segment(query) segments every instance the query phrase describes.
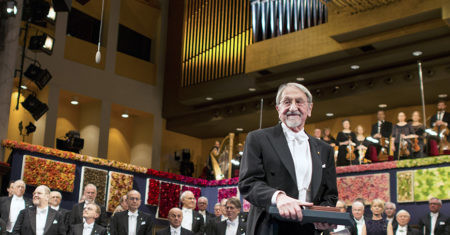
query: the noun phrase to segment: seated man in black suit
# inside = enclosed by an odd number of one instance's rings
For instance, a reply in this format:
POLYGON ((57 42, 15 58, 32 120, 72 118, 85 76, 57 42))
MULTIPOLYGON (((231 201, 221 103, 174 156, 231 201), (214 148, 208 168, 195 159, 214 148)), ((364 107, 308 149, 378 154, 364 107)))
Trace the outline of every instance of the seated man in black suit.
POLYGON ((60 213, 53 209, 49 207, 48 202, 50 193, 50 189, 44 185, 39 185, 33 193, 33 203, 35 207, 28 208, 21 210, 14 226, 12 234, 17 235, 66 235, 66 230, 63 218, 60 213))
POLYGON ((152 234, 152 228, 154 221, 154 217, 151 215, 144 212, 138 210, 141 204, 141 195, 137 190, 132 190, 127 193, 127 198, 128 210, 116 213, 113 217, 110 224, 110 235, 148 235, 152 234))
MULTIPOLYGON (((78 203, 74 205, 70 214, 70 225, 83 223, 83 217, 82 219, 83 211, 83 210, 86 204, 91 203, 95 203, 95 201, 97 194, 97 188, 95 185, 91 184, 87 184, 84 188, 83 194, 84 200, 83 202, 78 203)), ((104 207, 100 205, 101 209, 101 211, 100 216, 96 219, 96 223, 102 227, 106 227, 108 223, 108 220, 106 212, 105 207, 104 207)))
POLYGON ((70 220, 69 222, 70 216, 70 211, 61 207, 60 205, 62 198, 62 196, 60 192, 56 191, 51 191, 50 194, 49 204, 51 208, 57 211, 63 216, 65 225, 66 225, 67 229, 69 229, 70 225, 70 220))
POLYGON ((186 191, 181 194, 180 199, 180 200, 182 204, 182 210, 183 216, 182 227, 191 231, 195 234, 199 234, 199 235, 204 233, 204 220, 202 215, 198 212, 194 210, 196 206, 196 200, 193 193, 190 191, 186 191))
POLYGON ((156 235, 192 235, 194 234, 190 231, 182 227, 181 224, 183 219, 183 215, 182 211, 178 208, 173 208, 169 211, 168 215, 168 219, 170 224, 170 226, 157 232, 156 231, 156 235))
POLYGON ((20 211, 26 208, 33 207, 33 202, 29 199, 23 196, 25 192, 26 186, 23 180, 16 180, 12 186, 13 188, 13 197, 2 197, 0 200, 0 214, 1 214, 0 218, 6 222, 6 229, 8 232, 12 232, 16 221, 20 211))
POLYGON ((401 210, 396 214, 396 218, 397 224, 396 222, 394 226, 393 223, 389 223, 387 228, 388 234, 403 235, 418 235, 422 234, 417 229, 413 228, 410 226, 408 226, 410 219, 410 213, 405 210, 401 210), (393 230, 392 231, 392 232, 389 231, 393 230))
POLYGON ((0 235, 7 235, 6 228, 6 222, 0 218, 0 235))
POLYGON ((214 214, 211 213, 207 211, 208 203, 208 199, 205 197, 203 196, 198 198, 198 212, 202 215, 204 220, 204 224, 207 224, 209 221, 210 220, 215 218, 214 214))
POLYGON ((429 201, 429 205, 430 213, 421 218, 419 222, 420 231, 425 231, 424 234, 427 235, 433 234, 430 232, 434 230, 434 235, 446 235, 450 234, 450 229, 449 218, 444 214, 440 210, 442 206, 442 202, 439 198, 432 197, 429 201))
POLYGON ((213 234, 215 235, 238 234, 236 235, 245 234, 246 230, 246 223, 239 219, 239 213, 241 209, 241 204, 239 199, 237 198, 232 197, 227 200, 226 205, 226 210, 227 220, 215 224, 214 230, 213 234))
POLYGON ((85 222, 80 224, 72 225, 70 230, 69 235, 106 235, 107 233, 107 229, 95 223, 96 217, 97 219, 100 215, 101 211, 101 207, 94 203, 88 203, 84 208, 83 213, 83 217, 85 222))
POLYGON ((387 223, 392 223, 392 226, 395 227, 397 226, 396 213, 396 204, 392 202, 386 202, 385 205, 385 211, 384 211, 386 215, 386 219, 387 223))

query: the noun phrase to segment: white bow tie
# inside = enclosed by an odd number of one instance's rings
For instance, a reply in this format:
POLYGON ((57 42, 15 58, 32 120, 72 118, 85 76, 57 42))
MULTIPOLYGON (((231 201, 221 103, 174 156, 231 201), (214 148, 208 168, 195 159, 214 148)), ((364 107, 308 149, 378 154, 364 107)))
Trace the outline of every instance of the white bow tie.
POLYGON ((130 211, 128 211, 128 215, 131 216, 137 217, 138 216, 138 212, 134 212, 134 213, 130 211))
POLYGON ((296 133, 291 131, 287 131, 286 133, 288 141, 296 141, 300 143, 302 143, 308 140, 308 136, 303 132, 300 132, 296 133))
POLYGON ((235 226, 236 224, 236 222, 228 220, 227 221, 227 225, 231 226, 235 226))
POLYGON ((85 222, 84 227, 84 229, 93 229, 93 227, 94 223, 90 224, 86 224, 85 222))

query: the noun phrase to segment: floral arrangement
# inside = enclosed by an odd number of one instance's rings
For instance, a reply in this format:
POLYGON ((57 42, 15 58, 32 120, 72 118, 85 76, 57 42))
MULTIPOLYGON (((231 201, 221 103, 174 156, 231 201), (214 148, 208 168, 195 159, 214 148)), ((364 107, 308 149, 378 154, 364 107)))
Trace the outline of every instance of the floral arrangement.
POLYGON ((170 179, 178 181, 185 183, 190 184, 201 186, 220 186, 235 185, 239 182, 239 178, 237 177, 228 179, 218 180, 208 180, 190 177, 167 172, 160 171, 152 169, 147 169, 147 174, 153 176, 166 179, 170 179))
POLYGON ((168 213, 171 208, 175 207, 179 207, 179 203, 180 191, 181 190, 180 185, 172 183, 165 182, 161 182, 160 187, 160 198, 158 212, 158 218, 167 218, 168 213))
POLYGON ((108 212, 113 212, 120 202, 120 198, 131 190, 133 189, 133 179, 134 179, 133 175, 126 174, 117 172, 109 172, 109 184, 108 188, 109 188, 108 194, 107 209, 108 212))
POLYGON ((226 188, 219 188, 218 191, 218 202, 221 202, 222 199, 227 199, 232 197, 236 197, 238 193, 237 187, 228 187, 226 188))
POLYGON ((148 179, 147 197, 146 204, 154 206, 157 206, 159 202, 160 188, 160 181, 158 180, 152 179, 148 179))
POLYGON ((447 167, 433 168, 415 170, 413 180, 414 178, 414 201, 427 201, 431 195, 440 199, 445 200, 450 199, 450 185, 448 182, 450 178, 450 166, 447 167))
POLYGON ((249 212, 251 204, 247 200, 243 199, 243 207, 242 205, 243 209, 243 212, 249 212))
POLYGON ((76 165, 42 158, 25 155, 24 157, 23 170, 23 174, 22 178, 26 184, 38 186, 39 185, 46 185, 52 189, 68 192, 73 192, 74 186, 75 175, 76 165))
POLYGON ((398 168, 408 168, 421 166, 434 165, 446 163, 450 163, 450 155, 442 155, 440 156, 430 157, 414 159, 400 160, 397 165, 398 168))
POLYGON ((56 149, 27 143, 10 140, 2 140, 2 146, 9 148, 22 149, 31 152, 35 152, 53 156, 61 158, 90 163, 103 166, 112 167, 133 172, 142 173, 146 173, 148 168, 133 165, 117 161, 83 155, 71 152, 56 149))
POLYGON ((96 202, 100 205, 105 205, 106 199, 106 191, 108 175, 108 171, 89 167, 83 166, 82 169, 80 188, 80 196, 81 196, 83 192, 82 191, 87 184, 94 184, 97 188, 97 193, 96 202))
POLYGON ((414 201, 413 186, 413 177, 414 171, 400 171, 402 172, 397 172, 397 201, 400 202, 410 202, 414 201))
POLYGON ((370 204, 372 200, 377 198, 381 199, 385 201, 390 201, 390 194, 389 173, 382 173, 378 174, 374 174, 353 176, 343 177, 338 177, 337 180, 339 199, 345 201, 348 206, 357 198, 363 198, 368 201, 366 203, 370 204))

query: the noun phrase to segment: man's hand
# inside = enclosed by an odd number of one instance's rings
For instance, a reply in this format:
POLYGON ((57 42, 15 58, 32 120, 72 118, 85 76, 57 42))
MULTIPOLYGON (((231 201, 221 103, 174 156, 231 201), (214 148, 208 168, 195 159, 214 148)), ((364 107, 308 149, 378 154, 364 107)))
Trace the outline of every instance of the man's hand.
POLYGON ((305 203, 298 200, 290 197, 283 193, 279 193, 277 196, 276 200, 276 204, 280 214, 282 217, 294 220, 302 221, 303 218, 301 205, 302 206, 313 206, 313 203, 305 203))
POLYGON ((336 225, 334 225, 326 223, 314 223, 315 228, 318 230, 325 230, 334 229, 338 226, 336 225))
POLYGON ((380 133, 376 133, 373 137, 378 139, 382 137, 380 133))

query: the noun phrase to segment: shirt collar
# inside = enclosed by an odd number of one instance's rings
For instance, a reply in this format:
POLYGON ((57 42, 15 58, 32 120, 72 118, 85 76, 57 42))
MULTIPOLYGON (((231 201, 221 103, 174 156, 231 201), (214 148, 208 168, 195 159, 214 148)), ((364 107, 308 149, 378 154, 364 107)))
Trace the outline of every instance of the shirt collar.
POLYGON ((236 217, 235 219, 231 221, 230 219, 225 220, 227 221, 227 225, 231 225, 235 226, 238 225, 239 220, 238 222, 239 217, 236 217))
POLYGON ((84 223, 83 227, 86 229, 93 229, 94 223, 96 222, 94 222, 90 224, 89 224, 85 222, 84 223))
POLYGON ((192 209, 187 208, 183 207, 182 210, 182 212, 192 212, 192 209))
POLYGON ((436 213, 430 212, 430 216, 433 217, 438 217, 439 213, 436 213))
POLYGON ((37 211, 37 214, 42 213, 46 213, 48 209, 48 207, 42 208, 40 208, 36 207, 37 211))
POLYGON ((128 211, 128 215, 131 216, 136 216, 137 218, 138 214, 138 210, 135 211, 137 212, 134 212, 128 211))
POLYGON ((181 229, 181 224, 180 226, 176 228, 171 225, 170 226, 170 230, 173 231, 180 231, 181 229))
POLYGON ((59 210, 59 206, 54 207, 56 206, 50 206, 51 208, 57 211, 59 210))
POLYGON ((290 141, 296 140, 301 143, 308 140, 309 138, 306 134, 303 127, 299 132, 295 132, 288 128, 285 123, 282 123, 281 125, 283 129, 283 131, 287 139, 290 141))
POLYGON ((358 221, 355 217, 354 219, 357 224, 361 224, 364 223, 364 217, 361 217, 360 221, 359 219, 358 221))
POLYGON ((12 198, 12 200, 23 200, 23 196, 21 197, 19 197, 15 195, 13 195, 12 198))

